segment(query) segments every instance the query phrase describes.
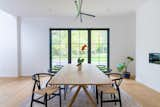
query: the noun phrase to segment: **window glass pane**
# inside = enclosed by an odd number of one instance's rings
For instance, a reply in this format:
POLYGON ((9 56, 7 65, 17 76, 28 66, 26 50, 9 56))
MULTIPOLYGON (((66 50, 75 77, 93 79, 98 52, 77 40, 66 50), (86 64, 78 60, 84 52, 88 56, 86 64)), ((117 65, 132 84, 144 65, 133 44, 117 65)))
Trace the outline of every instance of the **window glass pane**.
POLYGON ((54 65, 51 66, 58 65, 60 64, 59 60, 60 62, 60 57, 52 57, 52 61, 54 61, 53 65, 54 63, 54 65))
POLYGON ((91 33, 91 63, 98 64, 102 64, 106 65, 107 63, 107 30, 92 30, 91 33))
MULTIPOLYGON (((99 37, 99 32, 97 32, 94 30, 92 30, 91 33, 91 43, 94 44, 98 44, 100 40, 99 41, 100 37, 99 39, 100 35, 99 37)), ((91 44, 91 46, 92 46, 92 45, 91 44)))
POLYGON ((51 32, 52 36, 52 66, 59 64, 62 65, 66 63, 68 63, 68 30, 54 30, 51 32))
POLYGON ((72 56, 71 60, 72 58, 72 63, 77 63, 78 56, 79 57, 81 57, 85 59, 84 62, 85 63, 89 62, 88 61, 88 54, 87 47, 82 53, 81 49, 84 44, 86 44, 87 46, 88 42, 88 31, 86 30, 72 30, 71 33, 71 46, 72 52, 71 50, 72 55, 71 58, 72 56))
POLYGON ((60 36, 56 36, 59 35, 59 31, 52 31, 52 44, 59 44, 60 42, 60 36))

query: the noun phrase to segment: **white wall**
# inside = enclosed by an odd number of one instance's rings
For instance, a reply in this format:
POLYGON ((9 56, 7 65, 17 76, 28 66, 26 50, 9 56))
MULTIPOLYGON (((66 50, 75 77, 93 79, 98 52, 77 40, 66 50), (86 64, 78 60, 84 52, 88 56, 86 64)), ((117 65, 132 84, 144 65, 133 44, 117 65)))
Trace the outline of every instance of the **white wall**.
MULTIPOLYGON (((111 48, 110 46, 111 54, 110 52, 111 60, 111 69, 112 67, 115 72, 115 68, 116 64, 121 62, 124 58, 125 57, 129 55, 134 57, 135 53, 135 44, 136 22, 136 18, 135 13, 131 13, 129 14, 116 16, 104 17, 96 17, 95 19, 89 18, 85 18, 83 23, 80 23, 79 20, 75 19, 75 17, 58 17, 38 18, 28 18, 26 17, 22 18, 21 37, 22 35, 22 75, 30 75, 36 72, 46 72, 49 66, 49 28, 109 28, 111 29, 110 42, 111 48)), ((134 64, 132 64, 129 71, 134 72, 134 64)))
POLYGON ((10 15, 0 10, 0 76, 15 76, 19 75, 16 73, 18 73, 17 66, 18 66, 17 63, 17 21, 16 17, 10 15))
POLYGON ((136 44, 136 80, 140 81, 141 83, 145 84, 154 89, 160 92, 160 65, 154 64, 150 64, 149 61, 149 55, 147 54, 154 52, 159 52, 160 54, 160 0, 150 0, 137 11, 137 16, 136 20, 137 20, 136 24, 137 29, 136 44))

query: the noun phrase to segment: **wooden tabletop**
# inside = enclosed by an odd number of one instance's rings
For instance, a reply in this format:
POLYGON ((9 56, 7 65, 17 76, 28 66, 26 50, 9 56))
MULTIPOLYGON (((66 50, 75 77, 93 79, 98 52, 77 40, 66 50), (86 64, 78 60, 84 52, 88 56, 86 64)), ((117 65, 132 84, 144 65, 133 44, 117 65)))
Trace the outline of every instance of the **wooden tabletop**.
POLYGON ((97 65, 87 64, 82 64, 82 70, 80 71, 78 71, 78 67, 74 64, 66 64, 68 65, 64 65, 64 66, 54 77, 51 81, 51 84, 62 85, 101 85, 110 84, 112 83, 111 79, 110 79, 102 72, 95 66, 97 65))

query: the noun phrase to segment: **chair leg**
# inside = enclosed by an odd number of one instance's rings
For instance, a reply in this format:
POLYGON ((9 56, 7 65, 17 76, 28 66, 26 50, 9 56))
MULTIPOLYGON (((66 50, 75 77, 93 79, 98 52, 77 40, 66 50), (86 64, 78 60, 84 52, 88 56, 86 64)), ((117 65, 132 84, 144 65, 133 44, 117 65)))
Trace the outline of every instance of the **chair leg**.
POLYGON ((63 94, 64 92, 64 101, 66 98, 66 94, 65 92, 66 88, 65 90, 66 86, 64 84, 63 94))
POLYGON ((96 87, 96 95, 97 105, 99 102, 98 92, 97 85, 96 87))
POLYGON ((100 97, 101 101, 101 107, 103 107, 103 92, 101 90, 101 94, 100 96, 101 98, 100 97))
POLYGON ((64 100, 66 100, 67 91, 68 89, 68 85, 64 85, 64 100))
POLYGON ((47 107, 47 92, 44 97, 44 99, 45 107, 47 107))
POLYGON ((112 100, 112 94, 110 94, 111 98, 112 100))
POLYGON ((122 107, 121 97, 120 90, 118 88, 118 93, 119 97, 120 107, 122 107))
MULTIPOLYGON (((114 100, 116 100, 116 98, 115 94, 113 94, 114 98, 114 100)), ((116 101, 115 102, 115 106, 117 104, 116 101)))
POLYGON ((60 107, 61 107, 61 89, 59 89, 59 101, 60 107))
POLYGON ((34 106, 33 105, 34 93, 32 93, 32 95, 30 107, 34 106))

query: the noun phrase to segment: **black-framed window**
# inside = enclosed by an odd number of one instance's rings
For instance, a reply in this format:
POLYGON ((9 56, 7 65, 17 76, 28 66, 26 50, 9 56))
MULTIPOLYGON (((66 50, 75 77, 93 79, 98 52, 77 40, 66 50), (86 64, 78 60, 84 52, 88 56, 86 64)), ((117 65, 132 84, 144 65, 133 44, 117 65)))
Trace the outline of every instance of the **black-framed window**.
POLYGON ((73 63, 77 63, 77 58, 79 57, 83 57, 85 59, 84 62, 84 63, 88 63, 88 51, 86 50, 82 53, 80 52, 81 48, 84 44, 87 44, 88 46, 88 30, 71 30, 71 62, 73 63))
POLYGON ((52 65, 59 65, 68 63, 68 31, 66 30, 52 30, 51 33, 52 36, 50 42, 51 40, 51 48, 50 52, 51 50, 51 54, 52 60, 51 58, 52 62, 52 65))
POLYGON ((110 31, 109 29, 101 28, 93 29, 89 28, 85 29, 75 29, 77 28, 71 29, 52 29, 51 27, 50 32, 50 67, 51 69, 53 65, 63 65, 67 63, 76 63, 79 55, 79 51, 81 47, 83 44, 87 44, 87 50, 83 56, 85 59, 85 63, 93 63, 98 65, 100 64, 107 65, 109 69, 109 48, 109 39, 110 31))
POLYGON ((91 61, 92 63, 102 65, 107 63, 108 57, 107 59, 108 54, 107 50, 108 46, 107 48, 108 43, 107 45, 108 37, 106 36, 108 32, 109 31, 103 30, 91 30, 91 61))

